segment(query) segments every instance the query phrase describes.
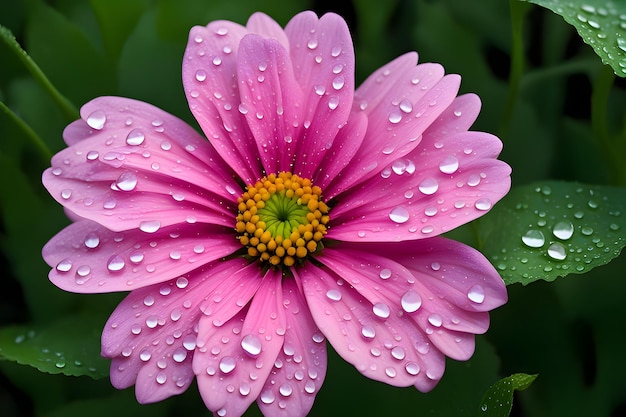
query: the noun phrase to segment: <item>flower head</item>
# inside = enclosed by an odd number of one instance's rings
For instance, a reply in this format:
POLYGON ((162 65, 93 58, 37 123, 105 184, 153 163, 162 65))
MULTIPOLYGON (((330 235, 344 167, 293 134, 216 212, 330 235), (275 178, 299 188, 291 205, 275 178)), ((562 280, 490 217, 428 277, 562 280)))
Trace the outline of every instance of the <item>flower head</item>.
POLYGON ((424 392, 433 388, 444 373, 444 356, 464 361, 474 353, 474 335, 487 331, 490 311, 507 301, 505 286, 490 263, 474 249, 438 235, 485 214, 510 188, 510 167, 496 159, 503 145, 494 135, 468 130, 479 112, 480 100, 473 94, 457 96, 461 77, 445 74, 440 64, 417 64, 417 53, 405 54, 373 73, 358 89, 354 90, 354 53, 347 25, 338 15, 304 12, 294 17, 284 30, 265 14, 254 14, 245 26, 221 20, 191 30, 183 64, 183 83, 191 110, 208 141, 179 119, 146 103, 118 97, 100 97, 81 107, 81 119, 69 125, 63 135, 69 147, 56 154, 42 178, 47 188, 75 219, 42 249, 53 283, 65 290, 83 293, 131 291, 109 318, 102 333, 102 355, 112 359, 110 379, 116 388, 134 386, 139 402, 154 402, 185 391, 195 377, 205 405, 220 416, 241 415, 255 399, 264 415, 304 416, 310 409, 326 372, 326 341, 365 376, 397 386, 413 386, 424 392))

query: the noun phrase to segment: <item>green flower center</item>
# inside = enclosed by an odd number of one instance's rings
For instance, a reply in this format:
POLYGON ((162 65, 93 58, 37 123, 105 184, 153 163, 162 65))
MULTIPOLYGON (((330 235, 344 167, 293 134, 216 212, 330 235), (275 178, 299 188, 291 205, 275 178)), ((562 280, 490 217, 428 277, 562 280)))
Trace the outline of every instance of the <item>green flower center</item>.
POLYGON ((241 244, 247 247, 248 256, 256 257, 263 262, 267 261, 274 266, 293 266, 296 261, 303 261, 309 253, 314 253, 322 248, 322 240, 327 231, 326 225, 329 221, 328 207, 321 199, 322 189, 313 185, 310 179, 302 178, 287 171, 266 176, 254 184, 248 185, 246 190, 238 200, 238 211, 236 227, 241 244))

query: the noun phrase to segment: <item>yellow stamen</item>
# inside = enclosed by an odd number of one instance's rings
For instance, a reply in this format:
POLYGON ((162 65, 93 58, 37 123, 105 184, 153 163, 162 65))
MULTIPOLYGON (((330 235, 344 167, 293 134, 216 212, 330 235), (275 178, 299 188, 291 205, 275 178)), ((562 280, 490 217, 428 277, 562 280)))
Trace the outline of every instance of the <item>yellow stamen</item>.
POLYGON ((262 261, 268 261, 270 265, 289 267, 304 260, 308 254, 320 250, 323 246, 321 242, 326 233, 329 220, 328 207, 321 199, 322 190, 317 186, 312 185, 311 180, 286 172, 271 174, 250 185, 238 200, 238 212, 235 227, 242 245, 247 247, 248 256, 257 257, 262 261))

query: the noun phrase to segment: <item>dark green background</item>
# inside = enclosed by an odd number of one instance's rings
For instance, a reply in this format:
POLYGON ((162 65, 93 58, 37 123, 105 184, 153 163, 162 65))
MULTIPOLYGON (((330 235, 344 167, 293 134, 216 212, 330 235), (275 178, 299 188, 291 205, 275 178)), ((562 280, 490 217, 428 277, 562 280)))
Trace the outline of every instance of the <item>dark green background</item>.
MULTIPOLYGON (((609 155, 592 127, 591 94, 608 72, 594 53, 560 17, 535 5, 526 7, 500 0, 390 0, 319 1, 97 0, 84 1, 0 0, 0 24, 9 28, 51 81, 77 107, 98 95, 119 95, 148 101, 193 124, 181 84, 181 63, 189 27, 224 18, 244 24, 251 12, 262 10, 284 25, 298 10, 337 11, 347 19, 355 41, 358 83, 377 68, 404 52, 418 50, 421 61, 441 62, 449 72, 463 75, 462 92, 477 92, 483 100, 483 110, 474 128, 499 134, 505 144, 502 156, 513 168, 514 186, 550 179, 625 186, 622 179, 612 171, 608 161, 616 159, 626 165, 626 155, 609 155), (508 102, 512 32, 510 4, 525 13, 523 32, 525 68, 517 94, 508 102)), ((518 284, 509 287, 510 303, 492 313, 492 326, 487 335, 478 337, 476 356, 466 363, 450 361, 442 382, 431 393, 395 388, 366 379, 330 351, 327 378, 310 415, 318 416, 477 416, 484 391, 499 379, 517 372, 540 375, 530 388, 516 395, 512 416, 620 416, 626 414, 624 309, 626 263, 623 254, 611 263, 582 275, 571 275, 551 283, 539 281, 525 287, 518 284)), ((0 327, 19 324, 45 330, 67 316, 95 324, 83 328, 90 352, 99 352, 97 332, 122 295, 76 295, 62 292, 47 281, 48 268, 40 257, 41 246, 68 222, 61 209, 47 194, 40 183, 41 171, 47 167, 49 155, 42 154, 9 117, 0 113, 0 269, 0 327)), ((136 405, 132 389, 116 392, 106 379, 52 375, 9 361, 0 362, 0 408, 3 416, 209 416, 194 386, 185 394, 155 405, 136 405)), ((4 43, 0 45, 0 99, 34 130, 53 153, 63 148, 61 132, 69 121, 4 43)), ((624 143, 625 83, 619 77, 610 88, 606 129, 624 143)), ((452 235, 474 245, 471 225, 452 235)), ((260 415, 254 404, 246 415, 260 415)))

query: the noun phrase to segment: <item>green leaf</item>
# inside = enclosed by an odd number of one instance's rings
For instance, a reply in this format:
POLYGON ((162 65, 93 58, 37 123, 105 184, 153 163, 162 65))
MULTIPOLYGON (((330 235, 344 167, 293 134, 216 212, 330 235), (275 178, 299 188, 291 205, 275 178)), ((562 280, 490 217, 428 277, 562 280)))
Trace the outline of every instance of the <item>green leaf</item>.
POLYGON ((109 362, 100 357, 100 330, 102 326, 102 317, 74 315, 43 326, 39 325, 17 325, 0 328, 0 358, 32 366, 43 372, 54 374, 61 373, 70 376, 79 376, 86 375, 96 379, 108 376, 109 362))
POLYGON ((574 26, 583 40, 592 47, 596 54, 601 58, 602 62, 611 66, 617 76, 626 77, 626 2, 622 1, 592 0, 524 0, 544 7, 563 17, 565 21, 574 26))
POLYGON ((507 285, 519 282, 525 285, 540 279, 548 281, 573 273, 584 273, 595 267, 606 264, 618 255, 626 243, 626 187, 594 186, 563 182, 545 182, 515 188, 498 204, 490 214, 479 222, 479 236, 482 251, 497 268, 507 285))
POLYGON ((538 375, 531 375, 519 373, 502 379, 490 387, 483 398, 478 416, 483 417, 508 417, 512 408, 513 394, 515 390, 521 391, 527 389, 538 375))

